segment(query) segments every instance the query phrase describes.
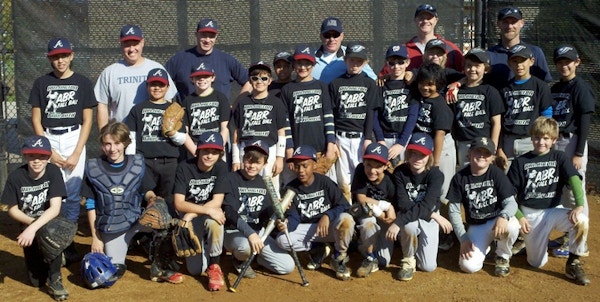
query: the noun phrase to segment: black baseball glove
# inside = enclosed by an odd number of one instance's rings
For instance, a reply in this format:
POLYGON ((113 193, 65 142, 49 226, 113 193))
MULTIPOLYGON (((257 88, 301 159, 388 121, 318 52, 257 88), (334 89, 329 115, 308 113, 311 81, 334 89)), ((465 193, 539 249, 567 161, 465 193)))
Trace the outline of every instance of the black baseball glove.
POLYGON ((68 220, 61 216, 57 216, 40 228, 37 232, 35 237, 46 262, 49 263, 61 254, 65 248, 72 243, 77 230, 77 224, 68 220))

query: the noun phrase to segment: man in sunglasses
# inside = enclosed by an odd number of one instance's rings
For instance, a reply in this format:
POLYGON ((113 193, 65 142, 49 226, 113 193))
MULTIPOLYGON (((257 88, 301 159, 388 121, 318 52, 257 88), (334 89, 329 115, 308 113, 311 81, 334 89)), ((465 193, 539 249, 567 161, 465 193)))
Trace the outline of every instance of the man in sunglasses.
POLYGON ((232 82, 235 81, 243 87, 240 93, 252 91, 252 87, 248 80, 248 71, 238 60, 229 54, 215 47, 216 41, 219 33, 218 28, 217 21, 212 19, 201 19, 197 26, 196 34, 197 45, 189 49, 177 53, 167 61, 165 66, 167 71, 171 75, 179 93, 181 100, 195 91, 194 85, 190 80, 189 76, 192 69, 200 65, 201 62, 205 62, 214 67, 214 72, 216 77, 213 84, 213 88, 229 97, 231 93, 232 82))
POLYGON ((497 25, 500 31, 500 39, 497 45, 487 48, 490 55, 492 69, 490 73, 486 74, 484 80, 498 89, 505 87, 514 74, 509 67, 507 61, 508 61, 509 49, 518 44, 525 44, 532 52, 534 60, 533 66, 530 69, 530 73, 538 78, 550 83, 552 80, 544 53, 538 46, 528 44, 523 42, 520 37, 520 33, 524 25, 524 21, 522 13, 520 9, 516 7, 506 7, 499 11, 497 17, 497 25))
MULTIPOLYGON (((317 60, 312 72, 312 76, 316 79, 326 84, 328 84, 334 79, 338 78, 346 73, 346 66, 344 62, 344 56, 346 51, 346 47, 342 45, 344 34, 342 23, 338 18, 330 17, 322 21, 320 38, 322 43, 321 47, 317 50, 315 56, 317 60)), ((362 69, 369 77, 375 80, 376 76, 372 68, 368 64, 362 69)))

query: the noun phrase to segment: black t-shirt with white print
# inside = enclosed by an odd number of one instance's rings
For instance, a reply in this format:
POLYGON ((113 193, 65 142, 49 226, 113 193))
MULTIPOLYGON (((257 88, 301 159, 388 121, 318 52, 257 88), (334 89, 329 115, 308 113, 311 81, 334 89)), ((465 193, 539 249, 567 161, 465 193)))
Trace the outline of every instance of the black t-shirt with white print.
POLYGON ((334 119, 336 131, 355 132, 366 133, 367 137, 371 136, 373 122, 372 111, 381 106, 382 98, 379 88, 374 81, 365 74, 363 73, 356 75, 345 74, 331 82, 329 86, 329 90, 333 106, 334 119))
POLYGON ((269 218, 272 211, 272 202, 266 188, 264 182, 260 176, 257 176, 253 179, 246 179, 241 171, 230 172, 228 178, 231 190, 230 194, 226 195, 223 205, 223 209, 225 213, 227 227, 240 230, 247 237, 252 234, 246 234, 248 231, 248 227, 254 232, 258 232, 269 218))
POLYGON ((568 81, 561 81, 552 86, 551 91, 553 99, 553 118, 558 122, 561 133, 579 133, 579 122, 577 118, 584 114, 594 112, 596 99, 594 92, 586 81, 578 77, 568 81))
POLYGON ((284 128, 288 125, 286 117, 286 110, 281 100, 270 94, 265 99, 256 99, 251 96, 247 96, 238 101, 237 105, 233 112, 232 121, 232 125, 234 129, 238 129, 238 142, 250 143, 258 140, 262 140, 266 142, 268 146, 274 145, 278 139, 278 130, 284 128))
POLYGON ((462 169, 452 178, 448 192, 446 196, 450 203, 462 203, 465 210, 465 215, 467 223, 472 224, 482 224, 499 216, 500 212, 503 210, 502 201, 514 194, 514 188, 502 170, 494 165, 490 165, 484 174, 476 176, 472 175, 471 170, 471 166, 469 165, 462 169))
POLYGON ((58 197, 66 198, 66 188, 59 168, 52 163, 48 163, 44 175, 36 180, 30 177, 27 164, 21 166, 11 173, 6 181, 1 201, 10 207, 17 204, 17 208, 30 217, 39 218, 50 205, 49 201, 51 198, 58 197))
POLYGON ((46 128, 64 127, 76 125, 81 125, 83 122, 83 110, 97 106, 95 95, 93 90, 94 86, 88 78, 78 73, 73 73, 70 77, 63 79, 58 78, 51 72, 36 79, 31 90, 28 103, 33 107, 41 108, 42 126, 46 128))
POLYGON ((201 134, 209 131, 220 132, 222 122, 229 121, 231 111, 227 97, 222 93, 214 89, 213 92, 206 96, 198 96, 195 92, 184 99, 181 105, 185 108, 184 125, 188 126, 190 136, 196 141, 201 134))
POLYGON ((420 108, 415 129, 415 132, 423 132, 428 134, 433 137, 436 130, 443 130, 447 132, 451 131, 453 120, 453 115, 452 111, 442 96, 440 96, 433 98, 420 98, 420 108))
POLYGON ((470 141, 477 137, 491 137, 492 117, 504 113, 504 108, 503 101, 498 91, 491 85, 484 84, 474 87, 465 87, 460 89, 457 97, 457 101, 453 106, 455 116, 454 123, 453 136, 456 141, 470 141))
POLYGON ((440 201, 444 176, 438 167, 431 167, 431 169, 425 170, 418 174, 413 174, 408 163, 403 163, 394 170, 393 175, 393 179, 396 190, 396 196, 394 205, 397 210, 397 218, 395 222, 398 226, 420 219, 430 221, 432 213, 439 211, 441 202, 440 201))
POLYGON ((226 194, 230 192, 229 182, 227 180, 228 175, 226 163, 220 160, 217 161, 210 171, 203 172, 198 169, 197 164, 197 158, 192 158, 178 164, 173 191, 173 194, 180 194, 184 195, 186 201, 201 205, 211 200, 214 194, 222 193, 226 194))
POLYGON ((523 83, 517 84, 513 79, 509 85, 501 90, 501 94, 504 99, 506 107, 506 111, 504 115, 503 127, 504 135, 511 134, 524 137, 529 136, 528 132, 530 126, 536 118, 540 116, 546 109, 552 105, 552 98, 550 90, 547 83, 533 76, 523 83))
POLYGON ((575 175, 581 177, 572 165, 571 160, 561 151, 551 150, 547 153, 542 155, 536 155, 532 151, 515 158, 510 167, 507 176, 515 188, 517 195, 517 204, 531 208, 540 209, 552 208, 558 206, 561 202, 563 189, 568 183, 568 179, 575 175))
POLYGON ((379 122, 384 133, 401 133, 407 120, 409 106, 419 103, 411 95, 409 85, 403 80, 393 80, 385 82, 386 83, 382 90, 383 104, 379 110, 379 122))
POLYGON ((136 141, 136 152, 142 154, 146 158, 160 158, 164 157, 171 158, 175 158, 179 157, 179 147, 172 143, 170 139, 166 137, 162 134, 162 121, 163 115, 166 109, 171 103, 167 102, 161 104, 152 102, 148 100, 134 106, 124 121, 131 131, 135 131, 136 141))
POLYGON ((382 180, 379 184, 375 184, 368 179, 364 169, 364 163, 361 163, 356 167, 354 176, 351 187, 352 194, 363 194, 367 197, 372 198, 378 200, 384 200, 393 203, 395 196, 395 187, 391 175, 386 171, 384 171, 384 176, 382 180))

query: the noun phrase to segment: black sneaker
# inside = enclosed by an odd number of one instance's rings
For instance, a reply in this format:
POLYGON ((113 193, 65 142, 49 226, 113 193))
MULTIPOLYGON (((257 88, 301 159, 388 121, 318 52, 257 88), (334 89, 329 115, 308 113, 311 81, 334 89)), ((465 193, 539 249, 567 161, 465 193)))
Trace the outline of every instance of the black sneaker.
POLYGON ((379 270, 379 263, 377 259, 374 259, 370 257, 366 257, 362 262, 360 268, 358 268, 357 273, 356 273, 358 277, 368 277, 370 274, 379 270))
MULTIPOLYGON (((234 257, 232 255, 233 265, 233 266, 239 276, 240 272, 241 273, 243 262, 238 260, 234 257)), ((249 266, 248 267, 244 273, 243 277, 246 278, 252 279, 256 277, 256 272, 251 268, 253 267, 249 266)))
POLYGON ((570 263, 566 263, 565 273, 566 277, 570 279, 575 280, 576 283, 580 285, 584 285, 584 286, 590 283, 590 281, 583 269, 581 261, 579 259, 575 259, 570 263))
POLYGON ((57 301, 63 301, 68 299, 69 294, 62 284, 62 280, 63 279, 59 278, 57 280, 53 281, 49 281, 47 284, 47 288, 50 295, 57 301))
POLYGON ((307 269, 312 270, 316 270, 320 268, 324 260, 328 255, 328 251, 327 246, 323 243, 314 243, 312 246, 311 250, 309 252, 310 261, 307 265, 307 269))
POLYGON ((498 255, 495 259, 495 268, 494 273, 496 276, 505 277, 509 275, 510 273, 510 264, 509 260, 499 256, 498 255))
POLYGON ((341 280, 348 280, 350 277, 350 272, 346 265, 350 258, 346 255, 341 255, 337 257, 339 258, 334 258, 332 257, 330 264, 336 273, 336 277, 341 280))

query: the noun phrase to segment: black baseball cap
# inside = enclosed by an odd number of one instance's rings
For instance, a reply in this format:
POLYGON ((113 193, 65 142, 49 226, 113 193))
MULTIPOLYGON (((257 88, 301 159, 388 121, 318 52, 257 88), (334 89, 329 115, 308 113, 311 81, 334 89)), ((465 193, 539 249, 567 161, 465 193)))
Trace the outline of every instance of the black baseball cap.
POLYGON ((249 74, 253 71, 257 69, 264 70, 268 72, 270 75, 272 72, 272 70, 268 63, 267 63, 264 61, 260 61, 253 63, 249 68, 248 72, 249 74))
POLYGON ((338 18, 332 17, 328 17, 322 22, 321 29, 321 34, 323 34, 329 31, 335 31, 339 33, 343 32, 342 22, 338 18))
POLYGON ((421 4, 416 9, 414 17, 417 17, 420 13, 425 12, 426 12, 436 17, 438 17, 437 10, 435 6, 430 4, 421 4))
POLYGON ((509 49, 509 53, 508 57, 509 59, 513 57, 520 57, 528 59, 534 57, 530 48, 523 44, 517 44, 509 49))
POLYGON ((348 58, 356 57, 365 60, 367 60, 367 56, 366 47, 361 44, 357 43, 350 43, 347 45, 345 57, 348 58))
POLYGON ((474 58, 478 61, 489 65, 490 63, 490 57, 487 51, 481 48, 473 48, 464 56, 465 58, 469 57, 474 58))
POLYGON ((447 53, 447 49, 446 44, 443 40, 439 39, 433 39, 428 41, 425 47, 425 50, 428 50, 435 47, 441 48, 445 53, 447 53))
POLYGON ((554 50, 554 60, 555 64, 559 59, 566 58, 573 61, 577 60, 579 57, 577 50, 572 46, 568 45, 561 45, 554 50))
POLYGON ((262 153, 268 157, 269 155, 269 148, 267 144, 264 141, 258 140, 254 142, 245 146, 243 150, 246 152, 247 152, 250 150, 256 150, 262 153))
POLYGON ((292 60, 292 56, 289 52, 285 51, 281 51, 281 52, 276 53, 273 60, 273 65, 275 65, 279 60, 283 60, 287 62, 287 63, 291 63, 293 59, 292 60))
POLYGON ((486 137, 476 137, 471 143, 470 150, 472 150, 480 148, 484 149, 488 151, 493 155, 496 151, 496 148, 494 143, 490 138, 486 137))
POLYGON ((291 162, 295 160, 312 160, 316 162, 317 161, 317 157, 315 149, 312 146, 308 145, 302 145, 295 149, 295 150, 291 158, 290 158, 285 161, 290 162, 291 162))
POLYGON ((518 20, 524 19, 523 18, 522 13, 520 9, 516 7, 507 7, 502 9, 498 12, 497 19, 498 21, 508 17, 512 17, 517 19, 518 20))

